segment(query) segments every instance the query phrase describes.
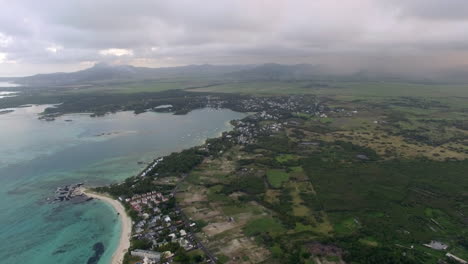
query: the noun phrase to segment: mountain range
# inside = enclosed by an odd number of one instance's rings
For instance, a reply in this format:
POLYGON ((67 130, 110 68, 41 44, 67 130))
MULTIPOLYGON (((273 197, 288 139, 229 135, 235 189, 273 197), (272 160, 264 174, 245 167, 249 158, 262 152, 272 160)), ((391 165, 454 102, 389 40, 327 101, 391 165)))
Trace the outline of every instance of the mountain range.
POLYGON ((91 68, 69 73, 61 73, 39 74, 31 76, 14 78, 9 80, 16 83, 29 86, 57 86, 102 83, 108 82, 152 80, 182 78, 209 78, 214 80, 237 81, 279 81, 302 80, 323 80, 336 79, 354 81, 390 81, 449 82, 464 83, 468 82, 468 71, 465 69, 457 69, 444 72, 440 72, 427 76, 414 76, 399 74, 391 74, 368 70, 363 70, 352 74, 344 75, 332 74, 325 67, 318 65, 305 64, 287 65, 272 63, 257 65, 193 65, 174 67, 159 68, 137 67, 129 65, 112 65, 104 63, 97 63, 91 68))

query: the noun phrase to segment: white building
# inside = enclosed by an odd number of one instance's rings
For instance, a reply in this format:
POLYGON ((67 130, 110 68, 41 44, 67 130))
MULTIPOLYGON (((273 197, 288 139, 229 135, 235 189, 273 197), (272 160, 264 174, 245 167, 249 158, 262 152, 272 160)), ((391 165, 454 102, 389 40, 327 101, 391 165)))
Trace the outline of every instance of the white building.
POLYGON ((424 246, 437 250, 446 250, 448 247, 449 246, 441 242, 432 240, 429 244, 423 244, 424 246))
POLYGON ((138 250, 131 251, 131 255, 134 256, 143 258, 147 258, 152 261, 155 262, 159 262, 161 258, 161 253, 155 251, 151 251, 136 249, 138 250))

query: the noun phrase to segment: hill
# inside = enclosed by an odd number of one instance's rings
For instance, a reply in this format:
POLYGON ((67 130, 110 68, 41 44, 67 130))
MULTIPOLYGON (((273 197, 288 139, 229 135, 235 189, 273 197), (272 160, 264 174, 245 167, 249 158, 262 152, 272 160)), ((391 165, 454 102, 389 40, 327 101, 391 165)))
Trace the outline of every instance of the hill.
POLYGON ((271 63, 256 65, 209 65, 209 64, 159 68, 137 67, 129 65, 112 65, 104 63, 97 63, 92 67, 78 72, 42 74, 17 78, 8 78, 6 79, 22 85, 35 86, 51 86, 82 85, 114 82, 130 82, 134 81, 188 79, 194 80, 201 79, 228 82, 271 81, 324 81, 379 82, 383 81, 390 82, 405 82, 421 84, 468 84, 468 69, 460 68, 428 73, 423 75, 407 73, 393 73, 385 72, 374 69, 370 70, 364 69, 348 74, 338 74, 333 70, 320 65, 304 64, 290 65, 271 63))
POLYGON ((84 70, 68 73, 62 73, 40 74, 32 76, 17 78, 15 82, 21 84, 35 86, 52 85, 54 86, 84 84, 113 81, 128 81, 151 80, 169 78, 185 78, 208 77, 221 76, 227 73, 250 68, 253 66, 237 65, 225 65, 221 66, 211 65, 192 65, 177 67, 158 68, 138 67, 127 65, 112 65, 104 63, 98 63, 92 67, 84 70))

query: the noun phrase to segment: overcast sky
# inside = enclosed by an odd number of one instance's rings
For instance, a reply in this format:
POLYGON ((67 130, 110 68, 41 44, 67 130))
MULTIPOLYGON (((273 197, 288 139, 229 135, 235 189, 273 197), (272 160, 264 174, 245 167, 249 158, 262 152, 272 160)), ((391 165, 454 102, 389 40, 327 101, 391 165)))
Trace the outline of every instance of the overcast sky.
POLYGON ((88 67, 99 61, 156 67, 192 64, 238 64, 275 62, 280 63, 307 63, 327 65, 340 70, 357 70, 365 68, 375 68, 391 70, 428 69, 434 67, 451 68, 468 64, 468 0, 231 0, 25 0, 0 0, 0 76, 15 76, 58 71, 71 71, 88 67))

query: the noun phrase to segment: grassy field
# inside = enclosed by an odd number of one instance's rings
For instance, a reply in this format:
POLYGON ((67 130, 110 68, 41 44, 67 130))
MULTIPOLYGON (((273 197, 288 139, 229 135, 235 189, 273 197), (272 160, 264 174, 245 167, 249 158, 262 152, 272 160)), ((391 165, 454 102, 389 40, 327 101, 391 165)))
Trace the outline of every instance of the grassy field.
POLYGON ((280 188, 284 182, 286 182, 289 178, 289 174, 282 170, 268 170, 267 173, 267 178, 269 183, 275 188, 280 188))
POLYGON ((220 84, 202 88, 190 89, 190 91, 207 92, 240 93, 255 94, 313 94, 325 96, 339 96, 343 98, 350 97, 400 97, 407 96, 444 98, 445 97, 468 97, 468 85, 430 84, 401 83, 391 82, 326 82, 327 86, 319 85, 315 85, 317 82, 297 81, 290 81, 288 82, 274 81, 267 82, 261 81, 255 82, 245 82, 220 84))
POLYGON ((186 89, 192 87, 206 86, 212 82, 208 82, 195 80, 173 79, 175 80, 164 80, 156 81, 158 80, 132 82, 132 81, 127 82, 109 83, 95 84, 90 86, 76 89, 66 91, 74 94, 91 93, 106 93, 113 94, 111 93, 124 94, 134 94, 139 93, 158 92, 177 89, 186 89))
MULTIPOLYGON (((216 159, 207 159, 195 170, 191 172, 176 198, 192 220, 202 221, 206 224, 199 236, 207 247, 218 256, 220 263, 259 263, 269 258, 271 253, 264 247, 249 239, 249 235, 266 232, 284 232, 281 223, 271 216, 271 212, 267 209, 254 202, 240 202, 244 194, 238 193, 227 194, 225 188, 234 181, 239 183, 240 179, 235 179, 232 174, 236 171, 235 163, 241 153, 236 147, 216 159)), ((263 183, 262 179, 258 178, 259 182, 263 183)))
POLYGON ((281 224, 280 222, 273 218, 259 218, 251 221, 246 225, 244 231, 245 231, 247 235, 252 236, 257 235, 263 233, 268 233, 272 235, 276 235, 281 233, 284 232, 284 228, 281 224))

